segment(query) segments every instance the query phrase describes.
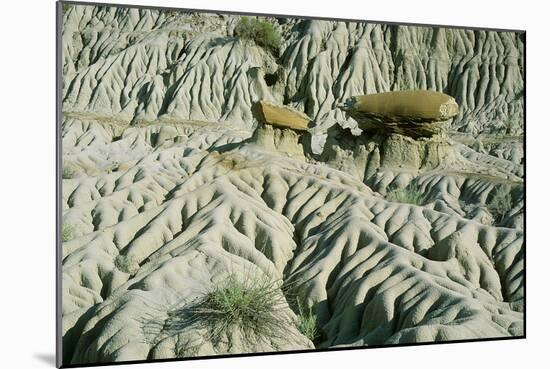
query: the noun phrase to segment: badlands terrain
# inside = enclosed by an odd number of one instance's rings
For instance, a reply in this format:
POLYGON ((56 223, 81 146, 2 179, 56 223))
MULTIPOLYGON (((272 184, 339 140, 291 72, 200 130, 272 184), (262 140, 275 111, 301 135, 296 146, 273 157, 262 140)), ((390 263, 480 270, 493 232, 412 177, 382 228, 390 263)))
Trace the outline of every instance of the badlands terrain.
MULTIPOLYGON (((231 354, 520 336, 524 334, 524 257, 523 36, 518 33, 285 18, 257 18, 281 37, 268 45, 239 31, 241 16, 231 15, 64 5, 62 28, 62 247, 62 305, 63 363, 69 364, 174 358, 231 354), (365 110, 361 96, 391 91, 427 91, 439 91, 452 97, 445 111, 416 121, 387 113, 374 116, 365 110), (222 291, 237 291, 235 300, 240 318, 229 323, 220 318, 213 296, 222 291)), ((417 107, 407 95, 399 95, 404 103, 417 107)))

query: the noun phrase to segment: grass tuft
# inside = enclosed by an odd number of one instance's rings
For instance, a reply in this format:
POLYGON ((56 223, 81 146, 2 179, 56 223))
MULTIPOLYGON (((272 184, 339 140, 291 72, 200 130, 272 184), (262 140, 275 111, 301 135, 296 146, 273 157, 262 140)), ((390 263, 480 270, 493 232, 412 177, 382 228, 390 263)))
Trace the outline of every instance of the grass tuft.
POLYGON ((221 284, 216 286, 201 299, 191 310, 193 317, 205 324, 209 332, 209 339, 215 343, 231 334, 235 329, 239 330, 244 338, 251 340, 263 338, 284 338, 291 322, 284 310, 286 301, 280 289, 279 283, 272 281, 266 277, 249 280, 242 282, 237 276, 232 274, 221 284))
POLYGON ((398 189, 391 191, 386 194, 386 200, 393 202, 407 203, 410 204, 423 205, 425 201, 425 195, 420 186, 416 184, 409 184, 408 186, 402 189, 398 189))
POLYGON ((313 311, 311 307, 307 309, 303 307, 298 298, 296 298, 298 311, 298 320, 296 325, 298 330, 306 337, 311 341, 314 342, 318 339, 320 335, 317 326, 317 316, 313 311))

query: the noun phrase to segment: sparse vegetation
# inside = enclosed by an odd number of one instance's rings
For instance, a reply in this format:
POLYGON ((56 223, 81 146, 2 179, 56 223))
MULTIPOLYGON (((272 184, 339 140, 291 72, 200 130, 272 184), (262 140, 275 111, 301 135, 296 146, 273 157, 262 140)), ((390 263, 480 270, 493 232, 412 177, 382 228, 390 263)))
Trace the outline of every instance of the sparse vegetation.
POLYGON ((165 12, 168 18, 169 17, 174 17, 181 13, 177 10, 173 9, 167 9, 169 10, 165 10, 165 12))
POLYGON ((386 198, 388 201, 404 203, 420 205, 424 204, 425 200, 425 195, 422 190, 420 186, 416 184, 409 184, 408 186, 402 189, 396 189, 391 191, 387 193, 386 198))
POLYGON ((74 238, 74 226, 64 223, 62 226, 61 237, 63 242, 65 242, 69 241, 74 238))
POLYGON ((67 13, 73 6, 74 5, 63 3, 62 5, 62 9, 63 13, 67 13))
POLYGON ((62 178, 65 179, 69 179, 74 178, 77 172, 73 165, 64 165, 62 171, 62 178))
POLYGON ((487 205, 488 209, 495 218, 496 223, 501 223, 504 217, 512 208, 512 198, 511 194, 505 187, 501 186, 495 192, 493 196, 487 205))
POLYGON ((298 298, 297 299, 298 317, 298 321, 296 325, 299 331, 310 340, 313 342, 319 337, 319 332, 317 328, 317 315, 313 312, 311 307, 307 309, 303 307, 298 298))
POLYGON ((125 255, 119 255, 115 258, 114 262, 115 266, 121 271, 125 273, 131 274, 135 274, 139 268, 140 267, 138 262, 133 257, 125 255))
POLYGON ((204 323, 209 331, 209 338, 212 342, 216 342, 234 330, 239 329, 244 339, 252 340, 262 338, 284 338, 288 328, 291 322, 283 310, 286 305, 286 301, 280 289, 279 283, 273 281, 266 277, 248 279, 244 282, 235 275, 230 275, 223 283, 217 286, 208 293, 192 308, 191 312, 195 319, 204 323))
POLYGON ((234 35, 246 40, 252 40, 259 46, 269 49, 274 52, 278 51, 282 39, 280 34, 270 22, 249 17, 241 17, 241 18, 235 28, 234 35))

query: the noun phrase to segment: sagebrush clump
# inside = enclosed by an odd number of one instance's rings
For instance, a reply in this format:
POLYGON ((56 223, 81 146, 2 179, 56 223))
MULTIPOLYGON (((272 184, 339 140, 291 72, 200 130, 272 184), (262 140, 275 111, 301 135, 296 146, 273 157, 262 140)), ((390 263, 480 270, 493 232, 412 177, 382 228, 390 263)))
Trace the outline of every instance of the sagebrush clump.
POLYGON ((424 204, 425 200, 425 195, 422 190, 420 186, 416 184, 409 184, 406 188, 393 190, 387 193, 385 197, 388 201, 420 205, 424 204))
POLYGON ((235 36, 239 37, 246 40, 252 40, 259 46, 269 49, 274 52, 277 52, 281 44, 282 39, 280 34, 270 22, 254 18, 246 17, 242 17, 236 26, 234 32, 235 36))

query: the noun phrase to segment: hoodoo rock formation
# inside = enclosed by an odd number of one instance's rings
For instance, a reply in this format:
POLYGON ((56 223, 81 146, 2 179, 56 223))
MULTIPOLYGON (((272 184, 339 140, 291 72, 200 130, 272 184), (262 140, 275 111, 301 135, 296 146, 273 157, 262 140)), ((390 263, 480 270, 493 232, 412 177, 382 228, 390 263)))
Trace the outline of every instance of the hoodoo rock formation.
POLYGON ((372 180, 371 176, 376 175, 380 181, 380 176, 387 171, 418 174, 424 172, 454 168, 462 170, 467 160, 463 158, 457 148, 448 137, 449 122, 459 112, 459 107, 453 98, 445 94, 431 91, 398 91, 351 97, 342 108, 356 121, 363 134, 353 135, 350 130, 336 124, 329 129, 321 159, 337 167, 344 168, 355 167, 358 171, 350 171, 365 181, 372 180), (353 151, 346 149, 353 147, 353 151))
POLYGON ((311 121, 307 115, 287 106, 280 106, 262 101, 253 104, 253 113, 258 121, 258 126, 253 134, 251 142, 265 148, 281 152, 293 156, 304 157, 303 137, 308 128, 308 125, 311 121))
POLYGON ((343 110, 358 122, 360 128, 364 130, 377 130, 398 133, 415 138, 422 137, 429 137, 436 134, 440 134, 449 129, 450 120, 459 113, 459 108, 454 98, 440 92, 423 90, 417 91, 410 90, 408 91, 396 91, 351 97, 343 106, 343 110))

